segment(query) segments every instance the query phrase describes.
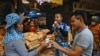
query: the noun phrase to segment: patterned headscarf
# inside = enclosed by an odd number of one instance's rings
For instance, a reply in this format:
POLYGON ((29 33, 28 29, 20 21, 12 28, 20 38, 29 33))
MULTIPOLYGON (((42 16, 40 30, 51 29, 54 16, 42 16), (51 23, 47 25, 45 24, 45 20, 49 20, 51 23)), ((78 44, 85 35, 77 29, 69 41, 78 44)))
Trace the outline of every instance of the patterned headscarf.
POLYGON ((5 20, 7 24, 6 25, 6 30, 8 28, 17 22, 21 20, 21 18, 18 14, 14 13, 9 14, 7 15, 5 20))
POLYGON ((24 40, 24 38, 23 33, 18 31, 15 26, 15 24, 19 22, 21 19, 16 13, 10 13, 12 14, 8 14, 6 17, 6 21, 7 23, 6 27, 7 31, 3 39, 3 43, 6 44, 15 40, 20 40, 18 39, 24 40))

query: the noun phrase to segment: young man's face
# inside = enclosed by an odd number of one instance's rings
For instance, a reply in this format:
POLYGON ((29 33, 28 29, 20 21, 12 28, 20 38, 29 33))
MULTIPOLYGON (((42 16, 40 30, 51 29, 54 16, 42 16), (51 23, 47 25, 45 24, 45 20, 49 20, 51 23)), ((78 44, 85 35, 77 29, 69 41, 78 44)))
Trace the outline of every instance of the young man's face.
POLYGON ((55 22, 56 20, 59 24, 62 20, 62 18, 61 14, 55 14, 55 22))
POLYGON ((76 18, 77 17, 73 15, 71 18, 71 25, 74 30, 78 30, 81 23, 81 21, 80 20, 76 18))

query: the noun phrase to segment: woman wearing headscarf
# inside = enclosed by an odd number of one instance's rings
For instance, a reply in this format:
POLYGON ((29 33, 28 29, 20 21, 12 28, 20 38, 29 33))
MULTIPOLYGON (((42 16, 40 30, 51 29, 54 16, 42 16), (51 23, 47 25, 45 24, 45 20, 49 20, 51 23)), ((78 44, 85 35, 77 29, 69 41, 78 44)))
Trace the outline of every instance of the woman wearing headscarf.
POLYGON ((46 43, 42 43, 41 46, 40 46, 37 48, 29 52, 28 51, 26 47, 25 48, 24 39, 23 32, 22 34, 23 28, 22 20, 16 13, 12 13, 7 15, 5 20, 7 24, 6 23, 6 28, 7 32, 6 33, 3 40, 5 51, 6 56, 34 56, 45 47, 46 47, 47 44, 46 43))

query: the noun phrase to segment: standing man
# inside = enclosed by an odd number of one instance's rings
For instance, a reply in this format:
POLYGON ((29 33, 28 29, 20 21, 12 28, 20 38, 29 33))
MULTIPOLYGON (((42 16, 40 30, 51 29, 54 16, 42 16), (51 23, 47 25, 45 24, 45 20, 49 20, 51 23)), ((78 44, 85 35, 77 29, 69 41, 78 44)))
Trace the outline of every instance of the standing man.
MULTIPOLYGON (((68 31, 67 24, 66 24, 62 22, 63 18, 61 14, 62 13, 56 13, 55 16, 55 20, 53 25, 52 26, 52 31, 57 34, 56 37, 56 42, 61 46, 65 48, 67 48, 68 45, 67 40, 68 31)), ((65 54, 58 50, 55 50, 55 52, 54 56, 65 56, 65 54)))
POLYGON ((82 11, 76 11, 71 17, 71 24, 73 29, 77 31, 77 32, 74 37, 74 40, 72 45, 72 49, 64 48, 62 47, 54 41, 49 42, 54 46, 52 47, 54 47, 59 50, 68 55, 69 56, 92 56, 93 42, 93 36, 91 32, 85 24, 84 18, 84 14, 82 13, 80 12, 82 11))
POLYGON ((91 19, 91 26, 90 24, 89 28, 92 32, 94 37, 94 42, 93 55, 93 56, 97 55, 96 56, 100 55, 99 52, 100 54, 100 27, 99 18, 100 20, 99 16, 92 16, 91 19))

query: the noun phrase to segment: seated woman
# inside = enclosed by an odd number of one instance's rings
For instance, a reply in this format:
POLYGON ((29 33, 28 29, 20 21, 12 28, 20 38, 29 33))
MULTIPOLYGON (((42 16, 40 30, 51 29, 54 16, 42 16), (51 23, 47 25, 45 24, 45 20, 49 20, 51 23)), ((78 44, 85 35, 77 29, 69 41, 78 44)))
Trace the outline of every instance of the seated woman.
POLYGON ((48 45, 46 43, 42 43, 40 44, 42 45, 37 48, 29 52, 28 51, 25 45, 24 41, 24 37, 22 32, 23 30, 23 26, 21 18, 15 13, 10 13, 12 14, 8 14, 6 17, 6 23, 7 21, 6 28, 7 31, 4 37, 3 42, 5 50, 5 52, 6 56, 34 56, 44 48, 48 45))

